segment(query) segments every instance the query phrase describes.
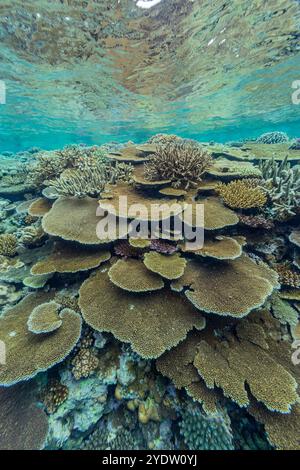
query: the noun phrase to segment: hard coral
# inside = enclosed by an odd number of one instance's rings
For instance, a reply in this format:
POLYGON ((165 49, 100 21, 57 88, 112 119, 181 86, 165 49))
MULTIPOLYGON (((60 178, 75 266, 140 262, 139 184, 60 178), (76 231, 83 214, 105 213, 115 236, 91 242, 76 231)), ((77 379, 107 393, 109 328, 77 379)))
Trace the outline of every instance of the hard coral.
POLYGON ((173 187, 177 188, 181 187, 186 189, 200 182, 204 174, 211 164, 212 160, 210 155, 203 149, 195 143, 187 141, 175 141, 164 145, 158 145, 156 152, 149 162, 145 166, 145 178, 151 180, 171 180, 173 187))
POLYGON ((199 406, 191 406, 191 405, 182 412, 182 419, 179 425, 180 427, 180 431, 189 450, 234 450, 233 441, 233 437, 230 427, 230 421, 228 417, 220 413, 212 415, 206 415, 201 411, 199 406))
POLYGON ((31 294, 26 297, 14 307, 10 308, 0 319, 0 338, 6 345, 6 365, 0 365, 0 384, 7 386, 34 377, 40 372, 48 369, 65 359, 75 346, 81 334, 81 318, 79 314, 67 309, 61 310, 59 317, 62 322, 61 326, 53 332, 46 334, 35 334, 29 331, 27 325, 28 319, 33 310, 40 305, 52 299, 53 295, 50 293, 41 293, 31 294))
POLYGON ((275 132, 268 132, 263 134, 259 137, 256 140, 257 143, 268 144, 273 144, 284 143, 289 141, 289 138, 287 134, 283 132, 277 131, 273 131, 275 132))
POLYGON ((236 180, 231 182, 227 184, 221 184, 217 187, 217 191, 222 198, 226 205, 232 208, 248 209, 253 208, 263 207, 267 201, 267 197, 265 191, 261 188, 255 183, 253 184, 253 179, 245 179, 241 180, 236 180))
POLYGON ((73 376, 77 380, 88 377, 94 373, 99 365, 99 361, 97 357, 90 348, 81 348, 74 357, 71 362, 71 368, 73 376))
POLYGON ((15 235, 11 234, 4 234, 0 235, 0 255, 11 257, 13 257, 16 253, 17 243, 17 239, 15 235))
POLYGON ((67 386, 63 384, 57 379, 51 378, 45 388, 41 391, 40 398, 44 405, 47 413, 51 414, 55 413, 61 404, 65 402, 68 397, 68 390, 67 386))

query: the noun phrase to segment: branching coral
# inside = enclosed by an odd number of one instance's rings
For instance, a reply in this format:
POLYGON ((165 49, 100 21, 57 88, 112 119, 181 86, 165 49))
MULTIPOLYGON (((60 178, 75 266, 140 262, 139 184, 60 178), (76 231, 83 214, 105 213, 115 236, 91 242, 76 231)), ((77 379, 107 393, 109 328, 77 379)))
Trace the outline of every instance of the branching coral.
POLYGON ((5 256, 12 257, 16 254, 17 244, 17 239, 15 235, 11 234, 4 234, 0 235, 0 255, 5 256))
POLYGON ((289 141, 289 138, 287 134, 283 132, 277 131, 273 131, 275 132, 268 132, 263 134, 259 137, 256 140, 257 143, 268 144, 273 144, 284 143, 289 141))
POLYGON ((132 167, 124 163, 118 163, 114 166, 110 162, 102 161, 95 165, 83 164, 80 169, 67 170, 62 173, 59 179, 48 181, 48 185, 60 196, 72 196, 82 198, 86 196, 97 197, 104 191, 105 185, 109 183, 114 184, 121 181, 130 182, 131 179, 132 167))
POLYGON ((292 168, 286 157, 281 163, 277 163, 274 159, 260 162, 260 167, 264 181, 263 186, 266 191, 271 202, 271 205, 265 209, 265 212, 275 219, 283 220, 286 218, 294 216, 300 204, 300 168, 292 168))
POLYGON ((194 406, 189 406, 182 412, 182 419, 180 423, 180 431, 189 450, 233 450, 234 446, 232 441, 233 437, 230 427, 230 421, 228 417, 220 413, 213 415, 206 415, 202 413, 199 406, 198 407, 194 406))
POLYGON ((225 204, 231 208, 235 208, 246 209, 263 207, 267 201, 267 197, 265 191, 258 185, 257 180, 249 179, 244 179, 242 180, 236 180, 231 182, 227 184, 221 184, 217 187, 217 191, 222 198, 225 204))
POLYGON ((175 141, 164 145, 158 145, 156 152, 149 162, 145 166, 145 178, 151 180, 171 180, 173 187, 177 188, 181 187, 186 189, 197 184, 201 181, 203 175, 208 169, 212 161, 211 156, 203 149, 198 145, 192 142, 186 141, 175 141))

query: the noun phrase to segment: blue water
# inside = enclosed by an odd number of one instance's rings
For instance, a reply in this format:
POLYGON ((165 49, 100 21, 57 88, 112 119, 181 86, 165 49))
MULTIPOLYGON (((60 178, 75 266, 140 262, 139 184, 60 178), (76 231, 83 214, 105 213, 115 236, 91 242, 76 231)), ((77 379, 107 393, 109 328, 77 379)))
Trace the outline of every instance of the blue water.
POLYGON ((85 9, 78 1, 69 6, 57 1, 7 1, 1 1, 0 38, 0 80, 5 82, 7 92, 5 105, 0 105, 0 151, 18 152, 34 146, 51 149, 74 143, 101 144, 110 141, 124 142, 130 140, 140 142, 159 132, 172 133, 200 140, 222 142, 256 137, 265 131, 285 131, 292 137, 299 137, 299 106, 292 104, 292 82, 300 78, 300 57, 297 37, 300 23, 299 2, 292 0, 285 1, 282 9, 282 1, 250 3, 245 0, 234 2, 193 2, 164 0, 157 6, 146 11, 136 7, 133 0, 90 2, 90 9, 85 9))

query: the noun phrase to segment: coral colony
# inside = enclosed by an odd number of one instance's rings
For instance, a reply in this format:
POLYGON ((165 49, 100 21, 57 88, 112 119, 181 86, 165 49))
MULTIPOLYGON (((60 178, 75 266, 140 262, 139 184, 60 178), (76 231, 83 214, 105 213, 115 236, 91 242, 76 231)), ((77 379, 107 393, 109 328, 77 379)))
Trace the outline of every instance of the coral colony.
POLYGON ((299 367, 291 359, 300 336, 299 312, 300 308, 300 151, 297 143, 281 132, 267 133, 255 140, 223 145, 186 140, 174 135, 158 134, 142 145, 132 143, 102 147, 69 146, 57 151, 37 151, 22 154, 22 163, 4 167, 1 174, 0 269, 0 342, 5 345, 5 361, 0 361, 0 448, 9 449, 300 449, 299 367), (97 224, 109 216, 114 217, 116 230, 107 229, 104 238, 97 233, 97 224), (204 234, 203 243, 192 242, 180 228, 183 222, 194 233, 201 229, 204 234), (203 219, 196 218, 198 205, 203 208, 203 219), (155 215, 150 209, 156 204, 163 208, 155 215), (125 197, 129 211, 119 202, 125 197), (139 211, 129 212, 133 205, 139 205, 139 211))

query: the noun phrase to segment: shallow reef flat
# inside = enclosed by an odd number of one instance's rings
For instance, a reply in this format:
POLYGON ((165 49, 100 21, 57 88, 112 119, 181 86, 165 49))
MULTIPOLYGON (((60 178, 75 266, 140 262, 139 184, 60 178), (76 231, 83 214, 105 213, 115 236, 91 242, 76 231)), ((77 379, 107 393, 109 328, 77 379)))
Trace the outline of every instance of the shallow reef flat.
POLYGON ((299 398, 300 364, 300 141, 291 141, 281 131, 262 135, 256 140, 221 144, 184 139, 176 135, 158 134, 146 142, 97 146, 71 145, 59 150, 45 151, 35 148, 17 155, 7 154, 0 157, 0 449, 81 449, 85 450, 186 449, 196 450, 237 449, 300 449, 300 411, 299 398), (117 232, 109 225, 104 237, 98 234, 99 223, 116 219, 117 232), (193 243, 186 233, 204 233, 204 242, 193 243), (133 232, 134 224, 144 228, 139 237, 133 232), (197 207, 204 207, 204 218, 198 219, 197 207), (159 213, 151 212, 153 205, 164 206, 159 213), (127 211, 132 205, 140 206, 139 213, 127 211), (178 221, 190 230, 178 232, 178 221), (121 205, 125 195, 129 207, 121 205))

